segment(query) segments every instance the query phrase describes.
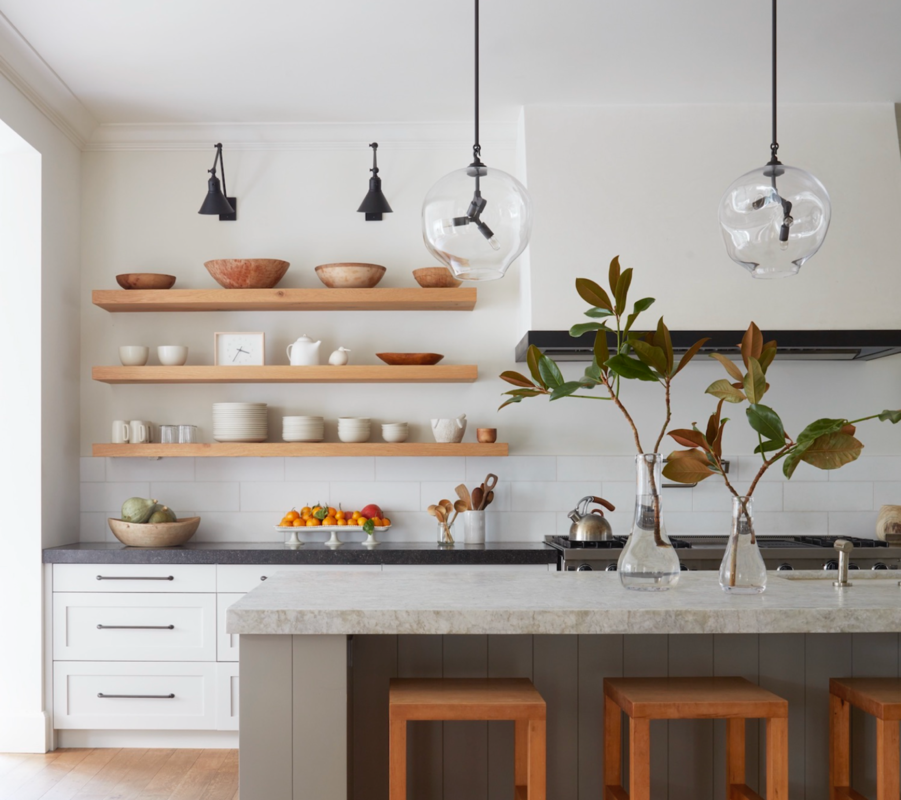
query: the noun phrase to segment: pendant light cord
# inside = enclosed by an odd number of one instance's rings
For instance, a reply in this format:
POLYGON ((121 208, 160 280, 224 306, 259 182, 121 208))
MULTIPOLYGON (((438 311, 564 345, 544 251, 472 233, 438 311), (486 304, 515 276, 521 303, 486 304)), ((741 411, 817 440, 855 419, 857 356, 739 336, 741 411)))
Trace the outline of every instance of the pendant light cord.
POLYGON ((777 139, 777 0, 772 0, 772 124, 771 159, 769 163, 773 165, 780 164, 777 155, 779 147, 777 139))
POLYGON ((479 52, 480 48, 479 33, 479 0, 474 0, 474 125, 473 166, 479 166, 483 165, 480 159, 481 149, 480 140, 480 124, 479 114, 480 104, 479 89, 480 63, 479 52))

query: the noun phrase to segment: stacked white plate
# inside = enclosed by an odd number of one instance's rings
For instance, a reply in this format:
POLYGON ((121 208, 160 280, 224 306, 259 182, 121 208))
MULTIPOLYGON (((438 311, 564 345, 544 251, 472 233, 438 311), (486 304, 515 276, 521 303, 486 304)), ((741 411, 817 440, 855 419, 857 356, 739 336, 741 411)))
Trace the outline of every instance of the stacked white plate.
POLYGON ((354 418, 342 417, 338 419, 338 436, 341 441, 347 443, 360 443, 369 441, 371 433, 371 420, 368 418, 354 418))
POLYGON ((382 424, 382 436, 385 442, 394 443, 401 443, 406 441, 409 435, 409 427, 407 422, 400 423, 386 423, 382 424))
POLYGON ((322 416, 283 416, 283 439, 287 442, 320 442, 324 440, 324 421, 322 416))
POLYGON ((267 410, 267 403, 218 403, 213 405, 213 440, 220 442, 266 442, 268 437, 267 410))

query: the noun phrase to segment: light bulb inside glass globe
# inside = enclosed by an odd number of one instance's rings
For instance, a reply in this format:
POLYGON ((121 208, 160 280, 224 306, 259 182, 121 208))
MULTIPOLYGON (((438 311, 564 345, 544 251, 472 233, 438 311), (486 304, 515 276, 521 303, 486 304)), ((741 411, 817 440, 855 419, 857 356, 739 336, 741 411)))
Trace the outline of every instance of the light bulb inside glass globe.
POLYGON ((502 278, 510 265, 525 249, 530 239, 532 213, 530 197, 525 187, 509 173, 482 165, 476 168, 472 166, 450 173, 437 182, 426 195, 422 211, 422 229, 424 242, 431 253, 450 268, 457 277, 463 280, 482 281, 502 278))
POLYGON ((726 191, 719 206, 719 219, 728 256, 758 278, 784 277, 796 274, 804 263, 818 251, 824 242, 831 218, 831 202, 827 191, 817 178, 804 170, 779 164, 769 164, 740 176, 726 191))

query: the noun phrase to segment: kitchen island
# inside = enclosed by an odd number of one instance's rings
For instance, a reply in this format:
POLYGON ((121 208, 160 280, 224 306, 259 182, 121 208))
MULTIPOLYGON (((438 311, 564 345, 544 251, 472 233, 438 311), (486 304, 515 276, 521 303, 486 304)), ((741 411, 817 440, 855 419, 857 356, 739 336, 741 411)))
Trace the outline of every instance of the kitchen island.
MULTIPOLYGON (((743 675, 790 700, 791 797, 824 797, 828 770, 828 678, 852 675, 898 675, 901 592, 895 572, 854 574, 854 587, 837 591, 822 573, 771 573, 766 594, 728 597, 719 589, 716 573, 686 573, 675 590, 660 593, 626 592, 615 574, 592 573, 403 575, 332 573, 303 579, 279 574, 228 609, 228 631, 241 634, 241 796, 275 799, 387 797, 387 681, 392 677, 530 677, 548 701, 548 796, 561 800, 601 796, 602 678, 625 675, 743 675)), ((417 723, 421 730, 411 738, 411 797, 490 797, 512 785, 512 736, 500 723, 417 723)), ((709 720, 661 723, 653 734, 652 761, 656 797, 704 799, 723 796, 723 737, 709 720)), ((866 720, 854 720, 854 787, 872 791, 872 732, 866 720)), ((757 735, 748 736, 750 775, 762 766, 757 735)))

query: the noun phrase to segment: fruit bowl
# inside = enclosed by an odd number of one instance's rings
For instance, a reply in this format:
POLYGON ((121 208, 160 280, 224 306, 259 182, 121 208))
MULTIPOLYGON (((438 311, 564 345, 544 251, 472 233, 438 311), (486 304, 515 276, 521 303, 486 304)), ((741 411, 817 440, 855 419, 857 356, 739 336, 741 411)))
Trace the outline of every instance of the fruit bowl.
POLYGON ((275 287, 284 276, 290 266, 289 262, 277 259, 219 259, 205 262, 204 265, 213 278, 222 286, 227 289, 262 289, 275 287))
POLYGON ((175 522, 146 524, 133 523, 113 518, 108 519, 109 527, 116 538, 125 545, 135 547, 172 547, 184 544, 194 535, 202 519, 198 516, 183 519, 175 522))
POLYGON ((176 277, 171 275, 152 273, 126 273, 115 276, 117 282, 124 290, 166 290, 171 288, 176 282, 176 277))
POLYGON ((379 283, 386 271, 385 266, 363 263, 335 263, 317 266, 315 270, 319 278, 327 287, 343 289, 352 288, 373 288, 379 283))
POLYGON ((462 285, 462 281, 455 278, 450 270, 446 267, 428 267, 413 270, 413 275, 418 284, 424 288, 456 288, 462 285))

